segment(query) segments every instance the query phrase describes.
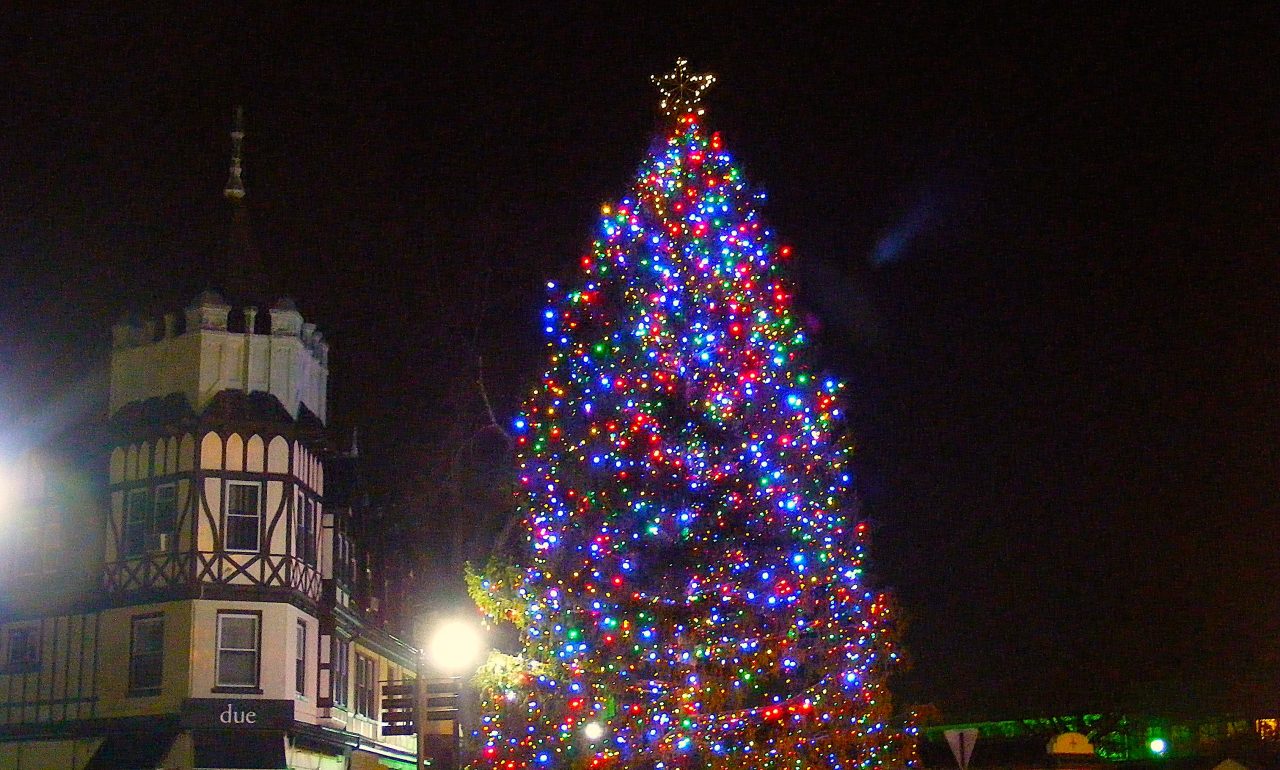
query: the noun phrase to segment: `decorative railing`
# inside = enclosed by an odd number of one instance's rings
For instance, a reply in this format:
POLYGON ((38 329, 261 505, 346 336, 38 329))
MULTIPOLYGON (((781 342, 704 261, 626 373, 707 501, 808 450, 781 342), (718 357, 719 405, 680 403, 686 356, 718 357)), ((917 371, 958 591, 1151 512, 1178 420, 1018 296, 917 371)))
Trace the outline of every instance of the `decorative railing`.
POLYGON ((315 567, 292 555, 209 551, 194 552, 159 552, 106 564, 104 576, 105 588, 110 593, 117 594, 203 584, 244 585, 267 588, 287 588, 298 592, 314 601, 321 600, 322 584, 321 575, 315 567))

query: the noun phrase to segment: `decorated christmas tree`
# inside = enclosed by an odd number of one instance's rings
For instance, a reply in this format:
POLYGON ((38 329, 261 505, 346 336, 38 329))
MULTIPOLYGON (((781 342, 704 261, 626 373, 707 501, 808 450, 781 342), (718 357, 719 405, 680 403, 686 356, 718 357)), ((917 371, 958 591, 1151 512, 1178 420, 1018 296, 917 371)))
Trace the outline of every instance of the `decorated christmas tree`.
POLYGON ((668 131, 658 137, 624 198, 603 207, 597 237, 568 285, 547 284, 552 296, 544 321, 551 348, 549 369, 516 420, 520 506, 527 548, 521 569, 479 579, 484 610, 521 628, 523 653, 487 670, 476 768, 752 768, 844 768, 902 766, 911 754, 910 730, 894 726, 886 680, 898 657, 888 599, 865 584, 866 524, 859 520, 843 423, 842 383, 815 373, 808 358, 809 335, 796 309, 785 269, 793 254, 760 219, 761 194, 751 188, 718 135, 704 128, 700 96, 713 77, 689 75, 682 59, 674 72, 658 79, 668 131))

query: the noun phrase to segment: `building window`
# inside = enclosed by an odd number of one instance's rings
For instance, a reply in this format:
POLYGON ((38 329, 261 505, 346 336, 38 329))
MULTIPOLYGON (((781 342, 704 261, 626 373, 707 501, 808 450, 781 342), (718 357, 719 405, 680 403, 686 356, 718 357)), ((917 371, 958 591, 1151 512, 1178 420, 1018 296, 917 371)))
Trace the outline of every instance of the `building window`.
POLYGON ((335 552, 334 563, 334 573, 336 578, 346 586, 354 586, 355 573, 354 564, 354 559, 351 554, 352 548, 348 535, 340 529, 335 528, 334 543, 335 552))
POLYGON ((308 533, 306 563, 312 566, 316 566, 318 561, 318 504, 313 500, 307 500, 307 511, 308 533))
POLYGON ((334 636, 333 658, 331 663, 332 697, 334 705, 345 707, 348 703, 349 677, 349 641, 334 636))
POLYGON ((129 666, 129 695, 158 695, 161 688, 163 664, 163 632, 164 620, 162 615, 146 615, 132 618, 129 666))
POLYGON ((358 714, 372 718, 375 713, 376 667, 376 660, 356 653, 355 692, 355 710, 358 714))
POLYGON ((220 687, 252 688, 258 685, 259 668, 260 614, 253 613, 220 612, 217 617, 217 650, 216 685, 220 687))
MULTIPOLYGON (((176 485, 172 484, 158 486, 155 491, 154 514, 152 530, 155 535, 168 535, 171 543, 176 529, 177 503, 176 485)), ((157 541, 157 549, 159 546, 159 541, 157 541)))
POLYGON ((149 489, 130 490, 126 496, 126 500, 121 550, 122 555, 127 558, 140 556, 144 553, 146 546, 146 540, 149 528, 150 510, 150 498, 149 489))
POLYGON ((295 514, 296 518, 296 541, 295 552, 298 558, 311 566, 315 566, 317 562, 317 542, 316 509, 315 502, 303 495, 299 495, 295 514))
POLYGON ((260 485, 256 483, 229 482, 227 492, 226 519, 226 549, 233 551, 251 551, 255 552, 260 550, 260 485))
POLYGON ((37 669, 40 663, 39 640, 39 632, 36 626, 29 625, 10 628, 7 635, 6 658, 7 670, 11 672, 37 669))
POLYGON ((295 691, 300 695, 306 695, 306 661, 307 639, 307 627, 304 621, 299 620, 297 624, 296 635, 295 674, 295 691))

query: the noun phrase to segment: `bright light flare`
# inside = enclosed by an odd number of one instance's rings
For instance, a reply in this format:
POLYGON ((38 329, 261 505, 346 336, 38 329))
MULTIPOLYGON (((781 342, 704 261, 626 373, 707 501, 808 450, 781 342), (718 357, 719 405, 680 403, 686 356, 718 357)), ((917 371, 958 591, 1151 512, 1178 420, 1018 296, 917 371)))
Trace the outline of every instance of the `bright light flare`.
POLYGON ((0 521, 5 520, 15 507, 20 490, 17 477, 6 467, 0 466, 0 521))
POLYGON ((443 673, 456 676, 461 674, 478 664, 487 647, 484 633, 475 622, 464 619, 449 619, 436 626, 426 647, 427 659, 430 664, 443 673))
POLYGON ((583 728, 583 734, 586 739, 591 742, 596 742, 603 738, 605 733, 605 728, 600 722, 594 721, 586 724, 583 728))

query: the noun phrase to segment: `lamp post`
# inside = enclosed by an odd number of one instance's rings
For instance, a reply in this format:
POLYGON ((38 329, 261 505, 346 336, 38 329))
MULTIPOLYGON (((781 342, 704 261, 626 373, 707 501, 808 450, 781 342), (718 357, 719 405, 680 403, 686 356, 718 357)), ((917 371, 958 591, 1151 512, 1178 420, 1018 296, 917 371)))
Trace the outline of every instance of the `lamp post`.
POLYGON ((444 618, 428 624, 426 641, 419 659, 419 669, 416 681, 417 725, 417 757, 419 770, 426 770, 426 724, 431 721, 450 721, 451 731, 450 764, 442 766, 444 770, 456 770, 460 762, 460 721, 459 716, 462 678, 479 664, 487 646, 485 634, 475 621, 462 618, 444 618))

